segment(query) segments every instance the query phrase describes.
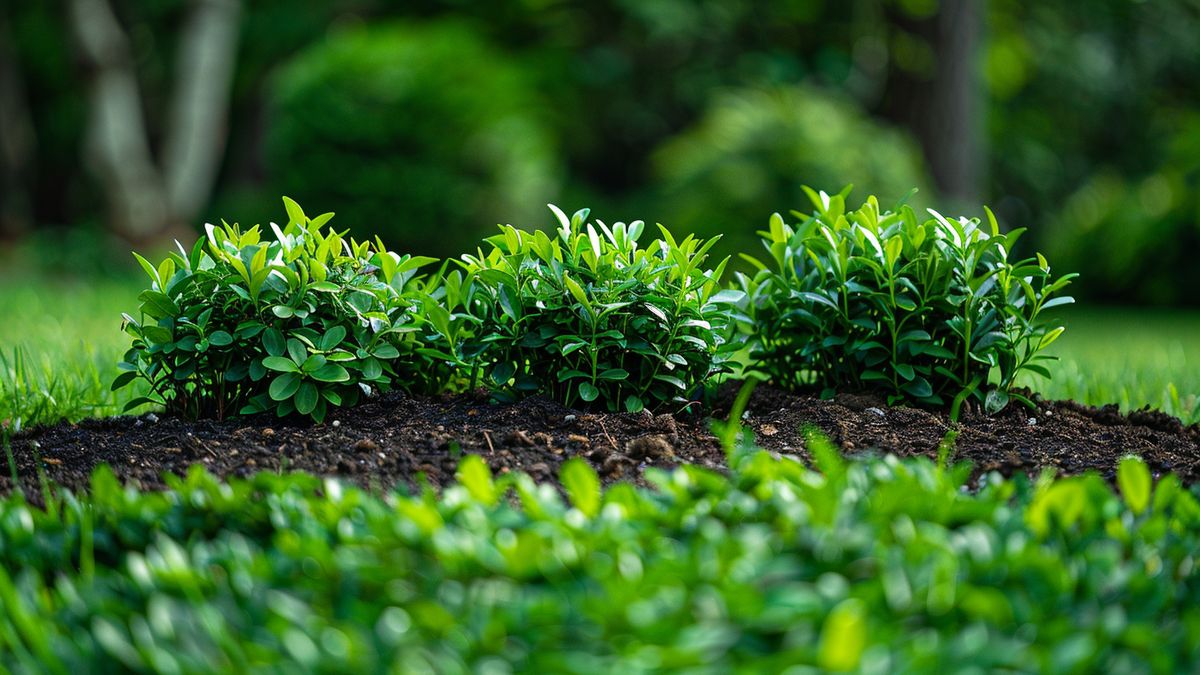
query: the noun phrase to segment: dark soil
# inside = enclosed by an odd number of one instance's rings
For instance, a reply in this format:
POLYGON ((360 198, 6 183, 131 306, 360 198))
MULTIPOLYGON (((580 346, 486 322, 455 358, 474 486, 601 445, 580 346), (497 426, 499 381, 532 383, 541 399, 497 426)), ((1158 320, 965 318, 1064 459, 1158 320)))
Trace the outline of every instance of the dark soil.
MULTIPOLYGON (((483 396, 421 397, 394 394, 333 415, 321 426, 266 418, 191 422, 164 416, 118 417, 36 429, 15 437, 11 443, 17 471, 27 494, 38 494, 37 463, 54 483, 74 489, 85 488, 94 467, 107 462, 122 479, 147 487, 161 487, 163 473, 183 474, 191 464, 201 464, 220 476, 245 476, 258 471, 301 470, 316 474, 341 476, 364 486, 414 485, 421 474, 435 487, 451 481, 461 452, 481 455, 496 472, 524 471, 537 480, 554 480, 562 461, 580 455, 596 467, 606 484, 625 479, 641 483, 644 469, 690 463, 722 470, 726 460, 707 420, 726 417, 733 391, 728 391, 710 415, 597 414, 572 410, 536 397, 513 405, 491 405, 483 396)), ((954 460, 972 460, 976 474, 995 470, 1007 475, 1052 467, 1064 475, 1092 469, 1111 480, 1120 457, 1131 452, 1141 455, 1155 473, 1176 472, 1185 483, 1200 482, 1200 424, 1185 428, 1178 419, 1154 411, 1121 415, 1113 405, 1094 409, 1071 402, 1038 402, 1036 411, 1014 404, 995 417, 968 410, 959 423, 954 460)), ((845 394, 829 401, 758 387, 744 419, 763 448, 808 459, 801 429, 813 424, 849 454, 872 452, 933 456, 950 427, 946 413, 885 405, 875 397, 845 394)), ((12 491, 11 472, 0 472, 0 494, 12 491)))

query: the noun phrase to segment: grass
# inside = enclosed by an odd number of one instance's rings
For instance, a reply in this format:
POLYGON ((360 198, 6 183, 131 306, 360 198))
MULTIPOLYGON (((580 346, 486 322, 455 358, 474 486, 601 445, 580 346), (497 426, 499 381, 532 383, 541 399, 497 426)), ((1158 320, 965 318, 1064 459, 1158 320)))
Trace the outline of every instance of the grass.
POLYGON ((1095 308, 1064 311, 1067 331, 1048 351, 1060 357, 1052 382, 1035 376, 1023 382, 1048 398, 1077 400, 1092 405, 1117 403, 1124 412, 1148 406, 1178 417, 1188 424, 1200 422, 1200 312, 1095 308))
POLYGON ((14 430, 59 420, 118 414, 127 401, 140 394, 131 390, 115 393, 109 391, 109 385, 117 373, 116 364, 128 344, 128 336, 120 330, 121 312, 135 309, 139 280, 132 277, 126 279, 99 279, 86 282, 46 278, 22 279, 0 278, 0 424, 14 430))
MULTIPOLYGON (((128 389, 115 393, 109 391, 119 358, 128 345, 128 336, 120 330, 120 312, 133 312, 142 281, 136 276, 82 280, 34 274, 18 278, 0 276, 0 423, 11 430, 68 419, 119 414, 126 401, 144 392, 128 389)), ((1033 376, 1021 382, 1049 398, 1078 400, 1091 405, 1115 403, 1126 411, 1150 406, 1181 418, 1187 423, 1200 422, 1200 312, 1090 308, 1066 310, 1067 332, 1050 350, 1060 357, 1052 382, 1033 376)))

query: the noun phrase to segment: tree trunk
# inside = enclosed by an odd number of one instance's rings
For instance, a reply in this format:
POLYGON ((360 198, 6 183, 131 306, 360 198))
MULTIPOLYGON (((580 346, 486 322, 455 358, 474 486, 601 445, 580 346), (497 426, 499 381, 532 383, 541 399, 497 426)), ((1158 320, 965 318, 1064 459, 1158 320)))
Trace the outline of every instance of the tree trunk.
POLYGON ((169 203, 175 216, 188 222, 197 217, 209 198, 223 152, 227 135, 227 118, 237 47, 239 4, 236 0, 198 0, 181 40, 177 79, 163 161, 169 203))
POLYGON ((29 180, 36 147, 36 134, 31 119, 23 82, 14 49, 10 43, 10 29, 7 17, 0 12, 0 236, 19 234, 30 228, 30 205, 29 180))
POLYGON ((982 29, 983 8, 981 0, 953 0, 942 3, 938 13, 928 18, 914 19, 895 10, 888 11, 893 30, 905 32, 929 45, 933 59, 932 69, 927 72, 915 72, 894 67, 889 77, 884 106, 885 115, 911 129, 922 148, 940 196, 952 202, 977 203, 981 195, 984 169, 983 108, 978 56, 982 29))
POLYGON ((154 162, 143 113, 143 106, 127 38, 107 0, 71 0, 71 23, 85 58, 93 70, 90 97, 90 117, 85 152, 87 163, 104 184, 110 203, 112 229, 127 239, 148 241, 194 218, 207 200, 223 153, 228 100, 236 54, 239 0, 197 0, 183 31, 162 169, 154 162))

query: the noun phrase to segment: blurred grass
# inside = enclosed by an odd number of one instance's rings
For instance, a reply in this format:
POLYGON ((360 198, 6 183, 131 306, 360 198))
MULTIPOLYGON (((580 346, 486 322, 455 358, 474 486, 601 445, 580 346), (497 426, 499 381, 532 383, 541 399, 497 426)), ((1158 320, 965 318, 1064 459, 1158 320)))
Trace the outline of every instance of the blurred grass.
POLYGON ((65 419, 74 421, 84 417, 118 415, 125 403, 141 393, 136 386, 117 393, 109 392, 109 385, 117 373, 116 364, 128 346, 128 336, 120 330, 121 313, 136 311, 140 280, 133 276, 84 281, 61 277, 38 276, 15 278, 0 275, 0 424, 14 430, 65 419))
POLYGON ((1125 411, 1149 406, 1178 417, 1186 423, 1200 423, 1200 312, 1188 311, 1106 308, 1072 308, 1061 312, 1068 330, 1048 350, 1061 358, 1052 367, 1055 377, 1051 382, 1039 377, 1027 377, 1022 383, 1052 399, 1071 399, 1094 405, 1116 403, 1125 411))
MULTIPOLYGON (((0 275, 0 424, 13 430, 68 419, 119 414, 127 401, 145 392, 137 387, 111 393, 108 386, 117 373, 116 364, 128 345, 128 336, 120 330, 121 312, 135 312, 142 280, 135 276, 109 276, 86 281, 47 274, 22 276, 0 275)), ((1051 381, 1032 376, 1021 382, 1048 398, 1077 400, 1092 405, 1116 403, 1125 411, 1150 406, 1181 418, 1186 423, 1200 422, 1200 312, 1079 308, 1062 312, 1069 329, 1050 350, 1062 359, 1053 366, 1057 377, 1051 381)))

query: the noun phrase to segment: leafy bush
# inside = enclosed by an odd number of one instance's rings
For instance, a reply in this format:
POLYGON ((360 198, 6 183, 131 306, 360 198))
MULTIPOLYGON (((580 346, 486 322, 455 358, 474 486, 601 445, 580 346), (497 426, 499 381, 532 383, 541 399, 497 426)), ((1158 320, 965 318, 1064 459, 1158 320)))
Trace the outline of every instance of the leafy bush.
POLYGON ((343 217, 410 251, 451 256, 471 247, 485 229, 497 222, 517 222, 532 216, 531 205, 541 204, 556 189, 555 143, 541 117, 545 109, 523 72, 466 26, 449 23, 347 29, 301 53, 282 70, 274 88, 266 144, 268 168, 273 180, 306 203, 338 205, 343 217))
POLYGON ((113 383, 114 391, 138 379, 148 381, 151 393, 147 399, 134 399, 129 408, 150 401, 162 404, 169 410, 192 418, 272 411, 281 417, 296 412, 321 422, 330 406, 353 405, 363 394, 395 387, 433 389, 445 368, 420 355, 416 335, 424 322, 419 309, 425 300, 417 270, 433 259, 398 255, 385 249, 379 241, 359 243, 332 229, 320 232, 333 213, 309 219, 295 202, 285 198, 289 221, 283 229, 271 223, 276 240, 264 240, 257 225, 243 232, 237 225, 207 226, 206 233, 188 253, 182 246, 156 267, 135 253, 152 284, 139 295, 141 320, 125 314, 124 328, 134 339, 120 366, 124 371, 113 383))
POLYGON ((595 473, 578 459, 561 469, 571 499, 520 474, 493 479, 483 461, 468 457, 459 467, 460 482, 439 494, 381 496, 305 475, 264 474, 223 484, 198 467, 164 494, 122 489, 104 468, 95 476, 90 496, 62 498, 43 511, 12 495, 0 501, 0 661, 17 672, 220 672, 249 669, 282 672, 782 672, 794 666, 867 672, 1191 672, 1200 646, 1200 577, 1193 559, 1200 544, 1200 504, 1172 475, 1154 483, 1144 464, 1128 459, 1119 472, 1120 498, 1097 476, 1030 481, 986 475, 978 492, 962 490, 967 471, 941 469, 928 460, 886 458, 843 464, 832 448, 814 438, 809 447, 821 460, 821 472, 761 453, 739 453, 729 476, 695 467, 647 473, 656 490, 619 485, 602 492, 595 473))
POLYGON ((491 251, 462 256, 461 269, 446 277, 446 297, 452 307, 461 307, 461 320, 451 327, 446 309, 430 308, 430 314, 453 344, 452 358, 471 372, 472 386, 478 378, 502 400, 539 392, 567 405, 589 405, 633 411, 686 401, 710 377, 723 371, 732 345, 726 341, 732 331, 731 304, 740 294, 720 290, 719 281, 728 258, 711 270, 702 266, 715 239, 704 242, 690 235, 679 242, 661 225, 662 238, 641 249, 637 244, 645 225, 640 221, 609 225, 585 223, 589 211, 583 209, 570 218, 552 206, 561 226, 554 238, 541 231, 530 233, 508 226, 486 241, 491 251))
POLYGON ((872 389, 886 392, 892 402, 904 399, 932 405, 973 395, 994 412, 1007 404, 1016 374, 1029 371, 1050 377, 1043 363, 1052 357, 1038 353, 1062 334, 1063 326, 1042 316, 1044 310, 1073 300, 1057 294, 1075 275, 1052 278, 1046 258, 1010 260, 1010 254, 1023 229, 1002 234, 990 210, 986 230, 977 219, 948 219, 931 210, 932 218, 921 221, 911 207, 902 204, 897 211, 883 211, 872 196, 858 210, 846 211, 846 190, 835 196, 807 191, 816 209, 811 217, 793 212, 800 222, 789 226, 778 213, 771 217, 769 231, 761 233, 769 253, 768 264, 746 257, 760 269, 753 277, 739 276, 749 295, 755 335, 753 358, 774 383, 791 388, 815 385, 825 389, 872 389))
POLYGON ((881 125, 862 113, 854 103, 814 87, 734 90, 717 97, 709 110, 696 124, 665 143, 654 156, 657 189, 664 195, 662 213, 674 222, 685 223, 701 235, 722 232, 729 238, 726 243, 745 249, 755 241, 749 224, 757 221, 765 205, 799 204, 805 198, 800 185, 869 185, 888 201, 900 199, 916 185, 923 190, 929 183, 918 148, 901 133, 881 125))

